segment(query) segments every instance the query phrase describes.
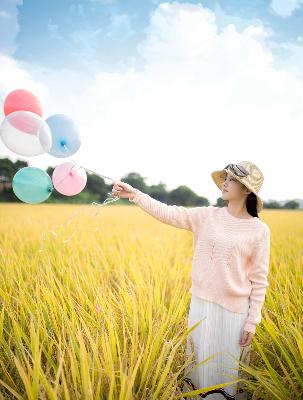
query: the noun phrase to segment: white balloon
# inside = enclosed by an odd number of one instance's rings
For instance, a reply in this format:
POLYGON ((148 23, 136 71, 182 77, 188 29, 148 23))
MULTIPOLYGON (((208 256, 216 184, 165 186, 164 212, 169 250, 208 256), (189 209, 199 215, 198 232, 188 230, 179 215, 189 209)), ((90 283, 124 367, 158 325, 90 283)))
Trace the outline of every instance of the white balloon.
POLYGON ((52 145, 52 138, 50 129, 48 125, 38 114, 28 111, 16 111, 7 115, 0 126, 0 135, 4 144, 6 145, 8 149, 19 155, 26 156, 33 156, 42 154, 48 152, 52 145))

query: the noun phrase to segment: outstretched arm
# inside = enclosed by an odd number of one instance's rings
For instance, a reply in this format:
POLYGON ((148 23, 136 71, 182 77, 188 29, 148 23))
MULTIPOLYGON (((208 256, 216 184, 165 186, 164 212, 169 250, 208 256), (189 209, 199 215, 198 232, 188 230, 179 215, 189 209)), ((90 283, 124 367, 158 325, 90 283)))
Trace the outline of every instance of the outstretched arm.
POLYGON ((137 205, 142 209, 160 221, 178 228, 185 229, 193 232, 198 228, 205 217, 210 206, 200 206, 188 208, 188 207, 173 205, 168 205, 153 198, 149 195, 143 192, 138 189, 136 189, 134 194, 129 197, 129 200, 137 205))

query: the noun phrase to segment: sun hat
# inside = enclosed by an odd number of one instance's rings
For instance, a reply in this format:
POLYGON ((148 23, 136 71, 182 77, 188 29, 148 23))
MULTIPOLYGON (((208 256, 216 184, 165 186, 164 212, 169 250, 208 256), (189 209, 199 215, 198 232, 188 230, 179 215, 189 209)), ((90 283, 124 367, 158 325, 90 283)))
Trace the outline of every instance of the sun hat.
POLYGON ((256 195, 257 199, 257 211, 258 213, 262 210, 263 206, 263 202, 261 198, 258 193, 262 185, 264 180, 264 176, 260 169, 253 163, 249 161, 242 161, 236 164, 229 164, 221 170, 212 171, 211 176, 213 180, 219 188, 221 190, 225 178, 228 171, 235 179, 236 179, 244 185, 256 195))

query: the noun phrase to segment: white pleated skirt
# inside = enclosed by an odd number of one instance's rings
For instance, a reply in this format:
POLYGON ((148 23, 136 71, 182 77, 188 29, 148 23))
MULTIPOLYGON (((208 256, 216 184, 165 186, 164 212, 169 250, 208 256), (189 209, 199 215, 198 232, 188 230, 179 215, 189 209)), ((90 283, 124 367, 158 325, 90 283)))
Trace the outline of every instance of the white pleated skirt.
MULTIPOLYGON (((200 389, 234 380, 239 377, 239 360, 243 361, 243 355, 245 359, 244 363, 249 364, 249 356, 250 346, 241 347, 239 343, 247 316, 248 310, 244 313, 236 313, 226 309, 216 303, 192 295, 188 319, 188 328, 190 328, 199 321, 201 320, 200 324, 192 331, 188 334, 186 350, 187 355, 194 353, 194 361, 189 368, 210 357, 212 357, 193 371, 186 371, 186 381, 190 384, 191 390, 200 389)), ((231 385, 205 392, 205 393, 191 398, 204 398, 208 400, 217 400, 243 398, 236 394, 239 389, 239 385, 235 383, 231 385)))

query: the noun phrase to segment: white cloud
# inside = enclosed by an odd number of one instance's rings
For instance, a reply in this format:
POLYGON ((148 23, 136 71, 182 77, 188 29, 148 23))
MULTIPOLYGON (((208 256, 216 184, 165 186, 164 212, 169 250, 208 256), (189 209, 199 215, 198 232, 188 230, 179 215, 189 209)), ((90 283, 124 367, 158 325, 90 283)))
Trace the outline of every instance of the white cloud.
MULTIPOLYGON (((38 81, 34 81, 32 75, 31 71, 32 65, 25 63, 18 62, 9 56, 0 53, 0 94, 2 97, 9 92, 18 88, 21 88, 33 91, 44 101, 46 100, 47 94, 48 89, 47 82, 38 81)), ((3 113, 1 116, 3 117, 3 113)), ((2 113, 2 107, 1 110, 2 113)))
MULTIPOLYGON (((82 134, 82 146, 74 158, 84 166, 107 176, 117 178, 130 171, 137 171, 148 178, 147 183, 166 182, 170 189, 180 184, 187 184, 197 192, 213 201, 220 196, 220 192, 211 180, 210 172, 223 167, 226 163, 247 160, 255 162, 264 171, 265 179, 260 195, 265 198, 287 198, 302 197, 302 185, 298 187, 302 144, 303 110, 303 81, 287 70, 274 68, 273 55, 267 44, 267 30, 253 24, 239 32, 232 23, 219 31, 214 13, 200 5, 173 3, 161 3, 151 16, 145 39, 137 48, 141 63, 118 72, 99 71, 93 76, 81 76, 71 71, 49 71, 33 66, 20 67, 11 60, 13 68, 7 68, 6 80, 13 83, 13 79, 32 87, 44 96, 46 117, 57 112, 70 115, 79 124, 82 134)), ((59 165, 63 160, 44 155, 29 160, 32 166, 59 165)), ((0 72, 1 92, 5 89, 4 78, 0 72)))
POLYGON ((219 3, 215 3, 214 11, 216 18, 216 22, 219 27, 228 25, 229 24, 233 24, 241 31, 250 26, 254 28, 260 27, 267 37, 272 36, 276 33, 273 30, 270 26, 264 25, 264 22, 260 19, 255 17, 251 17, 248 12, 246 19, 242 15, 240 16, 231 14, 227 14, 226 10, 221 7, 219 3))
POLYGON ((301 0, 272 0, 270 6, 270 10, 284 18, 291 16, 295 10, 299 9, 303 3, 303 1, 301 0))

